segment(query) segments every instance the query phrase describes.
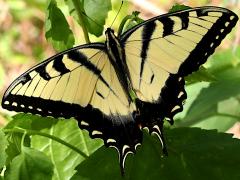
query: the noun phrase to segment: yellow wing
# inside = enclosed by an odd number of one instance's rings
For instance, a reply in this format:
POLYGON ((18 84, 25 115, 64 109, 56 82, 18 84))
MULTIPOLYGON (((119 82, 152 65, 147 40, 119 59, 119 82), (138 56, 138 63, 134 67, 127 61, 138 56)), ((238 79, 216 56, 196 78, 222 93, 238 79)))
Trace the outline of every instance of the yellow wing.
POLYGON ((59 54, 47 60, 23 74, 12 83, 6 92, 2 102, 2 106, 9 110, 24 112, 30 112, 34 114, 39 114, 44 116, 65 117, 75 117, 78 121, 80 127, 88 130, 91 137, 96 138, 102 138, 106 146, 112 146, 117 148, 120 155, 121 166, 123 169, 125 156, 129 151, 134 152, 137 146, 142 140, 142 134, 134 119, 134 115, 136 108, 134 103, 130 102, 118 79, 117 75, 106 53, 104 44, 96 43, 74 48, 59 54))
MULTIPOLYGON (((122 44, 124 45, 126 54, 126 59, 130 74, 133 86, 139 99, 149 102, 158 102, 159 100, 161 91, 166 85, 167 80, 174 74, 178 77, 181 82, 181 78, 197 70, 201 64, 203 64, 226 35, 237 22, 237 16, 232 12, 226 9, 214 7, 202 7, 164 15, 151 19, 130 30, 121 36, 122 44)), ((177 96, 180 96, 185 93, 181 90, 177 96)))
POLYGON ((6 92, 4 96, 3 106, 10 108, 10 110, 24 111, 37 113, 43 115, 50 115, 56 117, 71 117, 74 115, 79 115, 79 112, 68 112, 69 110, 64 108, 66 103, 72 106, 76 105, 82 108, 90 106, 99 110, 104 114, 108 116, 120 115, 129 115, 135 110, 134 106, 129 102, 117 77, 114 69, 110 62, 106 53, 98 49, 88 47, 88 48, 75 49, 58 55, 42 63, 25 73, 12 83, 12 84, 6 92), (55 102, 59 106, 53 107, 55 102), (48 103, 44 103, 46 100, 48 103))

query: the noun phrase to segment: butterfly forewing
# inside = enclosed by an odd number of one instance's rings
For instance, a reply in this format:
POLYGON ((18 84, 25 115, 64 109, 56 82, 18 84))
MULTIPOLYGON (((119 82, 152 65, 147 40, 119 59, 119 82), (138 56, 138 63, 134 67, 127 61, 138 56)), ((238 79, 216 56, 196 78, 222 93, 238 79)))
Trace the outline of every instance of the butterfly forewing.
POLYGON ((80 127, 88 130, 92 138, 102 138, 106 146, 112 146, 118 149, 120 159, 122 168, 124 165, 124 159, 129 151, 134 152, 137 144, 141 143, 142 139, 142 135, 140 130, 137 126, 133 116, 135 112, 136 108, 134 104, 130 102, 118 79, 116 72, 112 65, 104 48, 104 44, 93 44, 91 45, 78 47, 59 54, 47 60, 23 74, 12 83, 6 92, 3 99, 2 106, 6 109, 23 112, 29 112, 45 116, 62 117, 66 118, 71 117, 75 117, 78 121, 80 127))
POLYGON ((238 18, 234 13, 224 8, 212 7, 201 7, 159 16, 144 22, 143 23, 128 31, 121 36, 121 40, 122 44, 125 48, 126 60, 129 70, 133 87, 136 92, 136 94, 141 101, 159 104, 159 111, 162 111, 162 118, 167 117, 172 118, 178 112, 182 110, 182 103, 186 98, 186 93, 184 89, 184 82, 183 77, 199 69, 199 66, 205 62, 209 56, 213 53, 215 49, 236 24, 238 18))

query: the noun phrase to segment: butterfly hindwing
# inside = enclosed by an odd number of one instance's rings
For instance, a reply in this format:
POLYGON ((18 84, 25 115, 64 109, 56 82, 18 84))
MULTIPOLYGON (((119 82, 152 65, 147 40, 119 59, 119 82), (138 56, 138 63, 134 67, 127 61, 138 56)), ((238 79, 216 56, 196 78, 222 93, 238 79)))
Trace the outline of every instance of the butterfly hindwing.
MULTIPOLYGON (((173 123, 173 116, 183 109, 182 104, 187 97, 184 88, 184 76, 190 74, 194 71, 198 70, 199 66, 206 62, 207 58, 213 53, 215 49, 236 24, 238 18, 234 13, 224 8, 212 7, 201 7, 162 15, 148 20, 124 33, 121 37, 121 42, 125 49, 126 59, 130 74, 133 87, 139 100, 139 107, 149 108, 150 107, 155 109, 157 113, 155 111, 147 112, 146 116, 154 116, 162 119, 167 118, 173 123)), ((144 124, 151 129, 154 123, 150 125, 144 124)))
POLYGON ((133 116, 135 112, 136 108, 134 104, 130 102, 119 81, 115 70, 109 60, 104 48, 103 44, 98 43, 85 46, 81 46, 68 50, 53 57, 34 67, 22 75, 13 82, 5 93, 2 104, 4 108, 11 110, 23 112, 30 112, 34 114, 39 114, 43 116, 64 117, 64 118, 75 117, 78 121, 80 127, 88 130, 91 138, 102 138, 106 146, 112 146, 117 148, 119 155, 122 169, 126 155, 130 152, 135 152, 136 148, 142 141, 142 133, 137 126, 133 116))

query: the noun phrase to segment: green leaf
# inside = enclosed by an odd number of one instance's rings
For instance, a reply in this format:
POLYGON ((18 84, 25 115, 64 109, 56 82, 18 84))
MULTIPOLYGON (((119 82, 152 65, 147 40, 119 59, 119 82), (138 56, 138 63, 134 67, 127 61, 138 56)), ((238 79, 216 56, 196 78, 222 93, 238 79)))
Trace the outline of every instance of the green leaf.
POLYGON ((195 127, 199 127, 205 129, 217 129, 218 131, 225 132, 231 128, 236 122, 238 120, 239 122, 240 118, 240 115, 239 117, 240 111, 240 105, 238 100, 234 98, 230 98, 230 99, 225 100, 218 103, 217 109, 217 113, 212 116, 207 118, 200 122, 193 125, 195 127))
POLYGON ((116 151, 112 149, 103 147, 98 150, 76 168, 77 172, 71 180, 84 179, 99 179, 97 180, 106 179, 136 179, 140 180, 149 179, 159 179, 163 180, 176 179, 182 179, 189 180, 194 179, 198 180, 207 179, 217 179, 226 180, 231 179, 236 180, 240 178, 239 170, 240 158, 239 154, 240 144, 240 140, 232 138, 232 135, 222 133, 218 133, 214 130, 203 130, 196 128, 178 128, 165 131, 169 155, 167 157, 162 155, 160 141, 155 137, 151 137, 146 134, 144 136, 143 145, 139 147, 135 155, 129 155, 126 160, 126 169, 124 178, 121 176, 118 162, 118 156, 116 151))
MULTIPOLYGON (((13 120, 8 124, 7 129, 10 129, 16 127, 20 127, 31 130, 35 130, 43 132, 58 137, 67 142, 73 145, 83 151, 88 155, 89 155, 102 145, 102 141, 92 140, 86 131, 81 131, 77 125, 77 121, 73 119, 65 120, 60 120, 48 117, 44 118, 36 115, 24 114, 19 114, 14 116, 13 120)), ((31 137, 31 145, 36 149, 43 151, 51 160, 54 165, 54 174, 53 179, 59 179, 59 177, 66 179, 69 179, 74 173, 74 169, 84 158, 80 155, 68 147, 53 140, 48 138, 36 135, 31 137)), ((16 156, 21 152, 20 143, 21 145, 22 133, 8 133, 9 137, 14 137, 15 139, 10 141, 10 145, 7 150, 9 155, 11 158, 9 162, 16 156)))
POLYGON ((31 120, 32 115, 28 114, 20 113, 12 117, 12 120, 3 128, 6 129, 11 129, 15 127, 18 127, 26 129, 31 129, 32 118, 31 120))
POLYGON ((77 8, 79 8, 80 9, 81 13, 80 17, 83 19, 79 20, 79 15, 76 13, 78 13, 75 8, 74 5, 73 1, 69 0, 65 0, 66 4, 68 5, 70 14, 74 17, 81 26, 83 25, 86 26, 88 32, 98 37, 102 35, 104 29, 105 21, 107 17, 108 13, 111 9, 111 0, 85 0, 76 0, 77 4, 81 6, 77 8))
POLYGON ((185 79, 187 83, 188 84, 192 84, 198 82, 204 81, 205 82, 211 82, 216 81, 216 79, 214 75, 209 72, 208 71, 207 69, 202 66, 201 66, 198 71, 195 72, 185 78, 185 79))
MULTIPOLYGON (((7 156, 6 165, 7 165, 11 162, 13 158, 20 154, 21 150, 21 143, 23 136, 23 134, 21 133, 10 133, 10 132, 6 134, 6 137, 9 145, 7 146, 6 150, 7 156)), ((28 117, 31 115, 25 116, 25 114, 24 113, 20 113, 12 117, 13 119, 3 128, 6 129, 11 129, 15 127, 18 127, 26 129, 30 129, 32 120, 28 117)), ((30 138, 27 134, 24 139, 24 145, 26 146, 30 146, 30 138)))
POLYGON ((199 122, 203 120, 208 117, 216 115, 218 112, 218 103, 227 99, 238 96, 240 93, 240 86, 235 86, 240 83, 240 76, 239 72, 240 70, 240 66, 230 69, 228 69, 217 76, 215 77, 219 79, 219 80, 210 84, 209 87, 203 88, 198 96, 192 104, 184 118, 184 123, 182 123, 182 126, 189 126, 199 122))
POLYGON ((80 180, 78 179, 92 180, 99 179, 97 180, 112 179, 116 180, 121 179, 120 168, 118 160, 118 155, 115 149, 111 148, 107 148, 104 146, 100 148, 94 153, 86 160, 76 167, 77 173, 70 179, 73 180, 80 180))
POLYGON ((208 64, 211 66, 208 69, 210 73, 215 75, 216 76, 221 76, 222 73, 229 69, 230 70, 235 67, 238 66, 239 66, 240 60, 240 47, 238 47, 237 46, 235 54, 232 50, 233 49, 229 49, 221 51, 220 51, 212 55, 209 59, 208 64))
POLYGON ((125 17, 122 21, 119 27, 118 35, 119 35, 123 34, 121 33, 124 32, 143 22, 144 20, 139 17, 140 12, 136 11, 132 12, 132 15, 129 15, 125 16, 125 17))
POLYGON ((84 23, 87 24, 87 28, 89 33, 96 35, 98 38, 101 34, 102 35, 104 24, 105 26, 105 21, 107 17, 108 13, 111 9, 111 0, 97 0, 99 1, 93 0, 86 0, 88 1, 84 1, 84 10, 85 10, 87 17, 85 17, 84 19, 84 23), (88 17, 92 18, 91 19, 87 18, 88 17), (94 20, 95 22, 91 21, 94 20), (101 27, 99 26, 100 24, 101 26, 101 27))
POLYGON ((49 43, 50 42, 56 50, 61 51, 68 49, 73 47, 74 43, 74 37, 72 32, 66 20, 64 15, 59 8, 58 8, 55 0, 50 0, 50 1, 47 8, 46 15, 45 27, 46 31, 45 36, 49 43))
POLYGON ((1 170, 4 166, 6 161, 7 155, 5 151, 8 144, 4 133, 1 129, 0 131, 0 168, 1 170))
POLYGON ((43 153, 39 151, 30 148, 24 147, 23 146, 21 154, 15 157, 9 167, 7 167, 5 174, 5 179, 8 180, 50 180, 52 179, 53 171, 53 165, 48 157, 43 153))
MULTIPOLYGON (((74 173, 74 169, 79 163, 85 159, 85 158, 80 155, 74 151, 64 145, 50 139, 36 135, 33 136, 31 141, 32 147, 40 150, 44 152, 51 160, 54 165, 54 174, 53 179, 70 179, 74 173)), ((45 124, 46 119, 53 122, 51 127, 44 128, 40 131, 56 136, 78 148, 86 154, 89 155, 91 154, 102 145, 102 141, 98 140, 92 140, 86 131, 81 131, 77 125, 77 121, 73 119, 63 120, 56 120, 52 118, 44 118, 40 117, 35 119, 33 123, 35 127, 39 127, 36 125, 41 123, 45 124)))
POLYGON ((173 6, 172 7, 169 11, 169 13, 171 13, 183 10, 190 9, 191 9, 191 7, 180 4, 176 4, 173 6))

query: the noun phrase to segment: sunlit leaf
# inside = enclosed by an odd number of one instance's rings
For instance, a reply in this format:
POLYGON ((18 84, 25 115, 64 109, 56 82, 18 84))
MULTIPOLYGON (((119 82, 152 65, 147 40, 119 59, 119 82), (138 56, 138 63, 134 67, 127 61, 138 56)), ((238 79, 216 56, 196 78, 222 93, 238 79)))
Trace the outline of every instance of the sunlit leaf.
MULTIPOLYGON (((7 156, 6 165, 8 165, 12 160, 15 157, 21 153, 21 143, 23 135, 22 133, 17 133, 9 132, 6 134, 7 142, 8 140, 8 145, 6 149, 7 156)), ((5 129, 12 129, 16 127, 18 127, 26 129, 30 129, 32 120, 26 116, 22 113, 18 113, 20 114, 15 115, 12 119, 4 128, 5 129)), ((26 146, 30 146, 30 138, 27 134, 24 139, 24 145, 26 146)))
POLYGON ((218 112, 217 108, 218 104, 219 103, 224 100, 237 96, 240 94, 240 86, 237 86, 237 84, 240 84, 240 76, 239 72, 240 70, 240 66, 234 68, 223 71, 215 77, 219 79, 215 82, 211 83, 209 87, 203 88, 198 96, 192 104, 184 118, 184 126, 188 126, 199 122, 205 118, 212 116, 214 116, 218 112))
POLYGON ((6 169, 5 174, 5 179, 8 180, 50 180, 52 179, 53 171, 53 165, 49 158, 43 153, 39 151, 30 148, 24 147, 22 147, 22 150, 20 154, 14 158, 9 167, 6 169))
POLYGON ((203 82, 201 81, 208 82, 212 82, 216 80, 216 77, 215 79, 214 75, 209 72, 208 71, 207 69, 202 66, 201 66, 198 71, 195 72, 185 78, 187 84, 192 84, 198 82, 203 82))
POLYGON ((7 156, 6 152, 5 151, 6 148, 8 144, 4 133, 1 129, 0 132, 0 169, 2 169, 4 167, 7 156))
POLYGON ((111 1, 109 0, 89 0, 85 1, 81 0, 74 0, 76 1, 81 14, 80 15, 82 19, 82 21, 79 20, 79 15, 75 8, 74 3, 72 0, 65 0, 66 4, 68 5, 70 14, 74 17, 81 26, 83 25, 86 26, 88 32, 98 37, 103 34, 102 33, 104 28, 106 18, 107 18, 108 13, 111 9, 111 1))
MULTIPOLYGON (((68 179, 75 173, 74 169, 79 163, 85 159, 79 154, 68 147, 53 140, 48 138, 36 135, 32 137, 32 147, 42 151, 43 152, 48 155, 54 165, 54 174, 53 179, 59 179, 60 176, 63 179, 68 179)), ((41 128, 41 132, 43 132, 57 137, 73 145, 87 155, 91 154, 103 144, 100 140, 91 140, 87 132, 80 130, 77 124, 76 120, 72 119, 64 120, 55 120, 51 118, 42 118, 40 117, 35 119, 33 123, 36 128, 38 127, 37 124, 44 124, 44 120, 52 121, 51 127, 46 127, 45 129, 41 128)))
MULTIPOLYGON (((216 76, 221 76, 222 73, 229 69, 230 70, 238 65, 239 65, 240 61, 240 47, 238 46, 235 51, 235 52, 231 49, 224 50, 214 53, 209 59, 208 63, 210 66, 208 69, 209 72, 210 70, 210 73, 215 75, 216 76)), ((231 76, 230 73, 229 75, 231 76)))

